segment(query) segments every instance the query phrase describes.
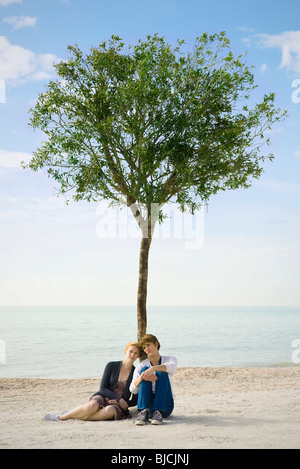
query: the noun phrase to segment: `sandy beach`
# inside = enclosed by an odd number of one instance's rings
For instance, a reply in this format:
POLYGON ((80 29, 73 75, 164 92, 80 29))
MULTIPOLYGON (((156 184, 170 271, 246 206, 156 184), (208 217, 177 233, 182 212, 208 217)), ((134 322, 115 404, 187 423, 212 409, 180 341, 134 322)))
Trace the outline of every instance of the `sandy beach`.
POLYGON ((160 426, 147 425, 141 428, 133 424, 137 414, 136 408, 131 409, 132 419, 123 421, 87 422, 70 420, 66 422, 49 422, 43 420, 44 414, 61 412, 86 402, 93 393, 98 390, 100 379, 64 380, 40 379, 0 379, 0 449, 148 449, 210 449, 233 448, 300 449, 300 366, 279 368, 179 368, 174 377, 175 408, 173 414, 160 426))

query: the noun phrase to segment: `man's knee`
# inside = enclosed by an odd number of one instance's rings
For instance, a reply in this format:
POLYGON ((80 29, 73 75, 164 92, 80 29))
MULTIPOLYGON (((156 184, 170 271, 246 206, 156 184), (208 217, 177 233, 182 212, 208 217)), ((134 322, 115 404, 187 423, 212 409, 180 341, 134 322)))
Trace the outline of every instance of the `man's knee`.
POLYGON ((148 366, 144 366, 141 370, 140 372, 141 374, 145 371, 149 369, 149 367, 148 366))
POLYGON ((164 371, 157 371, 155 372, 158 380, 168 382, 168 373, 164 371))

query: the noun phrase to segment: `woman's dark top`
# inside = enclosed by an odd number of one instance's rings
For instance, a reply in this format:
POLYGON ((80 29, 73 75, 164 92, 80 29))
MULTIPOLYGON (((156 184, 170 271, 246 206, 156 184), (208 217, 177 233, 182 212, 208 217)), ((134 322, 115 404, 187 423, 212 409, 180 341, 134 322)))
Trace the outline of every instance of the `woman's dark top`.
MULTIPOLYGON (((116 388, 121 367, 122 361, 116 362, 109 362, 106 366, 101 380, 100 387, 99 391, 93 395, 100 395, 109 399, 114 399, 118 401, 120 400, 120 396, 114 392, 116 388)), ((126 383, 123 399, 126 401, 129 407, 137 406, 137 400, 138 394, 134 395, 129 391, 129 387, 132 381, 135 367, 133 366, 126 383)))

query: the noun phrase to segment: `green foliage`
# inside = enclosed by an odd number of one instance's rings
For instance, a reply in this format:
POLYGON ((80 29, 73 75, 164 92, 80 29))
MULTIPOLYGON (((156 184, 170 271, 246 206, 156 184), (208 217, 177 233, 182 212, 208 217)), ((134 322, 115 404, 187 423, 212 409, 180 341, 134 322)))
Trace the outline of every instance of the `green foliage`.
MULTIPOLYGON (((251 94, 256 87, 253 74, 241 56, 234 58, 226 32, 209 36, 206 32, 197 38, 192 52, 184 52, 184 41, 178 41, 176 47, 172 47, 162 38, 155 35, 128 48, 117 35, 85 54, 76 46, 68 46, 72 58, 56 65, 58 79, 49 83, 45 92, 39 96, 35 108, 31 110, 30 126, 43 130, 47 137, 28 165, 33 171, 46 167, 49 175, 59 182, 62 194, 71 190, 75 200, 108 200, 117 205, 121 195, 126 197, 128 205, 138 204, 149 209, 154 202, 160 206, 172 200, 184 210, 188 204, 193 211, 220 190, 248 188, 254 178, 260 178, 264 160, 274 156, 261 154, 262 145, 269 142, 264 132, 285 116, 287 111, 275 108, 274 92, 264 96, 262 102, 250 107, 251 94)), ((159 210, 159 219, 163 220, 163 214, 159 210)))

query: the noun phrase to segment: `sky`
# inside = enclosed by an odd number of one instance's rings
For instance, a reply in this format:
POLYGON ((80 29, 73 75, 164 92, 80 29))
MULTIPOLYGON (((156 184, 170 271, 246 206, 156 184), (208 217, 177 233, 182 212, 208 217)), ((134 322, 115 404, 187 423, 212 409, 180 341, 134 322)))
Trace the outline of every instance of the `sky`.
POLYGON ((260 101, 265 93, 276 92, 276 106, 287 110, 289 118, 273 127, 269 134, 271 145, 267 150, 275 156, 274 162, 266 162, 264 174, 249 189, 223 192, 212 197, 208 206, 193 217, 179 214, 173 205, 166 209, 171 218, 155 234, 150 251, 148 305, 195 305, 300 306, 300 185, 299 181, 300 159, 300 4, 298 0, 236 0, 232 1, 172 0, 84 0, 0 0, 0 306, 65 305, 136 305, 140 235, 130 212, 110 209, 102 203, 71 202, 67 206, 51 179, 42 171, 38 173, 20 168, 20 161, 28 161, 44 139, 45 135, 28 127, 29 111, 46 84, 55 77, 53 63, 70 58, 67 46, 77 44, 85 52, 115 34, 131 45, 155 32, 174 45, 178 39, 185 39, 187 48, 192 48, 196 37, 205 31, 211 34, 226 30, 234 54, 242 54, 247 50, 247 63, 253 67, 257 87, 253 99, 260 101))

